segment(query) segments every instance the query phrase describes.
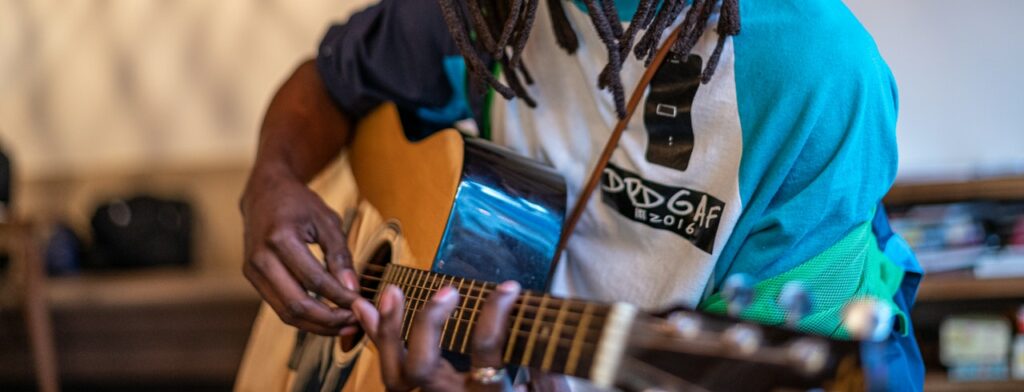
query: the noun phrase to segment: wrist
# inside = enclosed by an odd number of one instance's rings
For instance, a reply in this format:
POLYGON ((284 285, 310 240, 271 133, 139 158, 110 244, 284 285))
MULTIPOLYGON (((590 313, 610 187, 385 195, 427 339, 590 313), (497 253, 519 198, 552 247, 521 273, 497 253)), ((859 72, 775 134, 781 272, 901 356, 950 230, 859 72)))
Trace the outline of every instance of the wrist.
POLYGON ((250 173, 249 178, 250 182, 257 180, 269 180, 273 181, 288 180, 292 180, 299 181, 299 177, 295 170, 287 163, 281 160, 277 160, 257 159, 250 173))
POLYGON ((290 182, 296 182, 301 183, 299 177, 286 164, 279 162, 267 162, 258 160, 251 170, 239 202, 239 208, 244 213, 254 198, 268 189, 274 189, 280 187, 283 183, 290 182))

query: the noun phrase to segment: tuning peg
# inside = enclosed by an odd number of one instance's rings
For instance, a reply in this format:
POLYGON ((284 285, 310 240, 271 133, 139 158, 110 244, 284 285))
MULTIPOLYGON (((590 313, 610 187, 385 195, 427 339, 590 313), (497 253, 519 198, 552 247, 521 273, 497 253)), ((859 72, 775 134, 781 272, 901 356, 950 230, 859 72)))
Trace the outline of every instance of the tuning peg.
POLYGON ((812 308, 812 300, 809 293, 802 282, 796 281, 790 281, 783 286, 777 300, 777 304, 786 311, 786 325, 791 328, 795 328, 799 322, 811 312, 812 308))
POLYGON ((854 338, 867 341, 880 341, 885 339, 889 334, 893 326, 894 314, 892 307, 886 303, 870 298, 861 298, 851 302, 843 309, 843 325, 854 338))
POLYGON ((788 346, 787 353, 790 362, 798 369, 806 374, 812 375, 818 373, 825 367, 829 354, 829 346, 820 339, 806 337, 795 340, 788 346))
POLYGON ((671 326, 674 334, 687 340, 692 340, 698 338, 702 330, 702 323, 701 319, 698 315, 688 312, 678 311, 670 314, 667 319, 668 322, 671 326))
POLYGON ((748 324, 740 323, 728 328, 723 334, 721 338, 726 346, 731 348, 744 355, 750 355, 757 351, 761 346, 763 338, 761 330, 756 326, 748 324))
POLYGON ((748 307, 752 304, 754 297, 754 280, 747 274, 740 273, 729 276, 724 283, 722 290, 722 296, 728 303, 727 311, 730 316, 737 317, 748 307))

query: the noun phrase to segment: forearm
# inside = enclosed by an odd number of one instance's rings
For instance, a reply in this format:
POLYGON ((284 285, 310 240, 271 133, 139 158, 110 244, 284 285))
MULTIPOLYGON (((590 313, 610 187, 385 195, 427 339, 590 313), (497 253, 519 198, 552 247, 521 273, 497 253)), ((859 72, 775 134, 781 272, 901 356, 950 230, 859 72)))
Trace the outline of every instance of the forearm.
POLYGON ((264 176, 274 177, 285 175, 307 183, 342 150, 348 142, 351 131, 350 121, 344 113, 340 111, 328 95, 314 62, 308 61, 298 67, 288 80, 284 83, 272 99, 262 124, 256 161, 250 176, 250 183, 264 176))
POLYGON ((277 92, 268 108, 262 127, 256 160, 240 202, 244 225, 245 260, 242 272, 285 323, 315 333, 327 336, 354 333, 354 320, 347 308, 357 296, 358 281, 353 272, 347 242, 338 222, 340 218, 305 184, 336 156, 348 141, 350 128, 349 121, 338 109, 327 94, 313 62, 306 62, 299 67, 277 92), (323 258, 317 258, 307 248, 308 243, 316 243, 323 251, 323 258), (309 291, 337 306, 331 306, 310 296, 309 291))

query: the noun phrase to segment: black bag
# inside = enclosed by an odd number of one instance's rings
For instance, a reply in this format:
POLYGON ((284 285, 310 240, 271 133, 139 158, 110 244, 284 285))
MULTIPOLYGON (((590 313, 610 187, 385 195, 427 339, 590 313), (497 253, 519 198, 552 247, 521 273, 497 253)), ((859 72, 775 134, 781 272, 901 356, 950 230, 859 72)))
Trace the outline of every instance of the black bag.
MULTIPOLYGON (((10 161, 1 148, 0 150, 0 223, 7 221, 11 212, 11 207, 10 203, 11 195, 12 173, 10 161)), ((0 253, 0 272, 5 272, 9 263, 8 255, 4 253, 0 253)))
POLYGON ((9 159, 2 149, 0 149, 0 222, 4 221, 6 215, 11 211, 11 189, 13 181, 13 174, 10 161, 9 159))
POLYGON ((93 268, 112 267, 120 268, 168 265, 186 265, 190 263, 192 247, 192 209, 187 202, 175 200, 164 200, 149 196, 138 196, 125 200, 116 200, 103 204, 96 209, 91 220, 94 244, 94 253, 86 265, 93 268))

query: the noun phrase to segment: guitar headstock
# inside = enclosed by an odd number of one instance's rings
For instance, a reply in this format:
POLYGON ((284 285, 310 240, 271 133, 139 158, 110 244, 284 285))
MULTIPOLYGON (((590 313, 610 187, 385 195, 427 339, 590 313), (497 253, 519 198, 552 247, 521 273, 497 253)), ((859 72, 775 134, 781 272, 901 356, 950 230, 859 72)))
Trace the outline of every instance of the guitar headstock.
POLYGON ((635 320, 632 335, 620 364, 620 375, 616 383, 628 390, 656 390, 673 391, 696 390, 771 390, 783 387, 802 389, 827 387, 841 376, 859 375, 859 345, 855 342, 835 341, 782 328, 763 326, 723 316, 710 315, 684 309, 677 309, 661 317, 641 316, 635 320))
POLYGON ((749 279, 742 277, 727 279, 722 295, 729 301, 728 315, 712 315, 684 308, 671 309, 656 315, 639 315, 634 319, 627 347, 621 360, 616 383, 625 390, 646 391, 718 390, 804 390, 818 388, 829 390, 865 390, 866 378, 861 366, 861 341, 880 340, 891 330, 892 310, 881 302, 865 299, 851 301, 843 311, 844 327, 859 341, 841 341, 797 331, 796 327, 801 319, 812 313, 810 295, 802 284, 795 282, 785 285, 776 302, 787 312, 786 325, 777 327, 761 325, 736 318, 752 303, 753 289, 749 279))

